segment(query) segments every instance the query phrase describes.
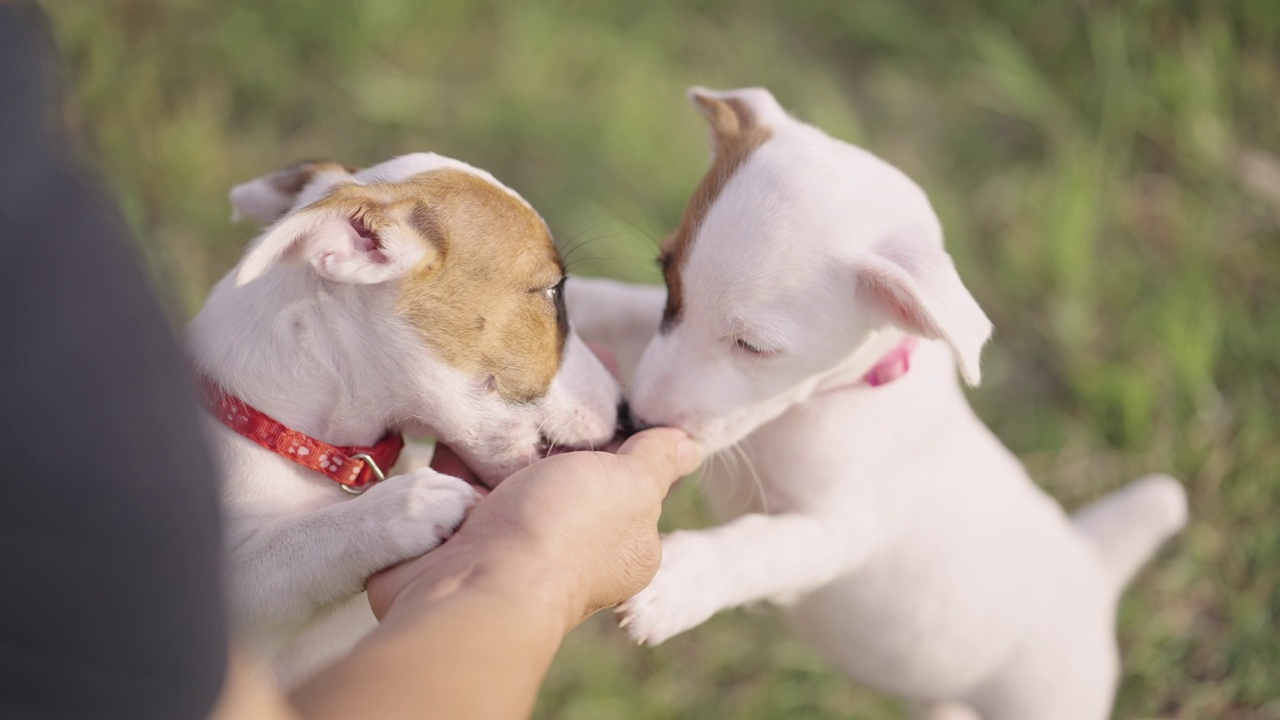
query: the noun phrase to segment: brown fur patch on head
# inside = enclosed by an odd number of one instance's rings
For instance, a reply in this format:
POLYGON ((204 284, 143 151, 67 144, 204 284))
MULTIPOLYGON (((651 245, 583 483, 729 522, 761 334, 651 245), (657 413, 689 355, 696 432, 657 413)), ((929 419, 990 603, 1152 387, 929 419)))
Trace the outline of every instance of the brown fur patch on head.
POLYGON ((411 230, 435 250, 426 261, 402 280, 396 309, 407 318, 429 347, 453 367, 486 383, 509 403, 528 403, 545 395, 559 368, 568 329, 563 306, 548 290, 557 287, 564 277, 562 263, 545 223, 531 207, 500 187, 472 173, 448 168, 430 171, 401 182, 370 185, 341 185, 321 203, 354 203, 352 210, 373 233, 384 236, 391 226, 411 230))
POLYGON ((715 149, 712 165, 692 194, 676 230, 665 240, 660 260, 668 294, 660 328, 660 332, 668 332, 681 318, 683 307, 683 288, 681 274, 694 238, 708 211, 727 183, 755 150, 772 136, 772 131, 758 121, 751 109, 742 101, 736 98, 724 99, 695 93, 691 98, 712 129, 715 149))

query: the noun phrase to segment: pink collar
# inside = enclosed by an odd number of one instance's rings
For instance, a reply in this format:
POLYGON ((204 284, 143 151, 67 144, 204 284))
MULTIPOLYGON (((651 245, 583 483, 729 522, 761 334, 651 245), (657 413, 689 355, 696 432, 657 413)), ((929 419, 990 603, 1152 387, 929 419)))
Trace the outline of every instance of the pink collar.
POLYGON ((877 387, 894 381, 906 374, 910 368, 910 360, 911 354, 918 342, 919 338, 908 335, 903 338, 901 342, 880 359, 862 379, 859 384, 864 384, 871 387, 877 387))
POLYGON ((913 336, 905 336, 902 340, 882 357, 861 379, 856 382, 835 386, 818 392, 818 394, 827 394, 856 388, 869 387, 878 387, 892 382, 900 378, 907 373, 910 368, 910 357, 920 338, 913 336))

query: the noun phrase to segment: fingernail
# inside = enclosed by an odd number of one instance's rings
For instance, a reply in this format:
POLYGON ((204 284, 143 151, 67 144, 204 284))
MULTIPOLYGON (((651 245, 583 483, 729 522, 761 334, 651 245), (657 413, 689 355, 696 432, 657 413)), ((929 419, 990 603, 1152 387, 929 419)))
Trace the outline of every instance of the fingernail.
POLYGON ((700 445, 695 441, 686 437, 680 441, 677 447, 677 456, 680 474, 689 473, 696 469, 701 463, 703 455, 700 445))

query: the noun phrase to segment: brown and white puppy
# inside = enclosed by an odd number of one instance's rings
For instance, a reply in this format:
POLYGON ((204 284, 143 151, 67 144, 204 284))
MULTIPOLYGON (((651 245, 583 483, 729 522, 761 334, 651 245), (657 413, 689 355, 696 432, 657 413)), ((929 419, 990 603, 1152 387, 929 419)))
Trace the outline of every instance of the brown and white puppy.
MULTIPOLYGON (((187 343, 193 364, 209 381, 282 424, 334 446, 369 446, 389 431, 438 438, 454 447, 489 487, 548 452, 552 446, 590 446, 606 443, 614 434, 619 389, 609 373, 568 326, 562 295, 565 272, 546 224, 527 202, 482 170, 433 154, 413 154, 360 171, 334 163, 309 163, 236 187, 230 195, 237 214, 271 224, 212 293, 189 327, 187 343)), ((361 591, 371 573, 432 549, 451 533, 478 496, 469 484, 422 467, 390 478, 355 498, 325 476, 259 446, 210 418, 210 426, 224 472, 232 607, 240 628, 276 659, 276 671, 286 684, 349 646, 374 622, 361 591)))

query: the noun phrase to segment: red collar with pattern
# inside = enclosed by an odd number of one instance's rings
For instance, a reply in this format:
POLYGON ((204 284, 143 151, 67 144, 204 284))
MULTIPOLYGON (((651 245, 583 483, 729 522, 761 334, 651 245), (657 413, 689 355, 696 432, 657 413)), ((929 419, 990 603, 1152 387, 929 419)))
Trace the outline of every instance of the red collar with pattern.
POLYGON ((289 460, 324 475, 340 485, 347 492, 359 494, 383 479, 398 458, 404 445, 404 438, 398 433, 389 430, 375 445, 367 447, 340 447, 329 444, 282 424, 227 392, 207 378, 202 383, 207 409, 221 422, 236 433, 289 460))

